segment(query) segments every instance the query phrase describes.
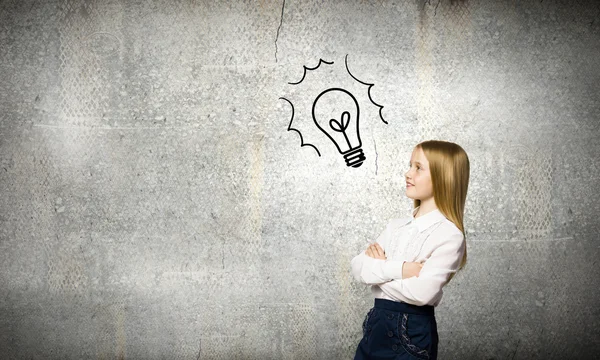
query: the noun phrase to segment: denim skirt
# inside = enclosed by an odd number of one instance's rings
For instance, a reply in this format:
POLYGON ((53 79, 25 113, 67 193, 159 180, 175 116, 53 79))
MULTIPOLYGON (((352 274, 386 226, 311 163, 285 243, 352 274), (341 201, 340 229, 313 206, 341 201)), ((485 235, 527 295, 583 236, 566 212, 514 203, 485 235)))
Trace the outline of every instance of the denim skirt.
POLYGON ((374 360, 393 359, 397 360, 410 359, 437 359, 438 341, 437 325, 434 312, 434 306, 429 305, 421 306, 385 299, 375 298, 374 305, 367 313, 363 322, 363 336, 357 347, 354 360, 370 359, 374 360))

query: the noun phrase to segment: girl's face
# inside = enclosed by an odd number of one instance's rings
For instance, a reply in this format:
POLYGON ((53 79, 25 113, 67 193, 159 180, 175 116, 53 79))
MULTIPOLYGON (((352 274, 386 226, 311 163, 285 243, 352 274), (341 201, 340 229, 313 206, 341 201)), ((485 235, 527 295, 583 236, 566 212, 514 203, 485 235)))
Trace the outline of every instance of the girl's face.
POLYGON ((406 193, 407 197, 418 200, 425 201, 432 197, 433 197, 433 189, 429 167, 429 163, 422 149, 417 147, 413 151, 411 157, 408 170, 405 174, 405 179, 407 184, 406 193))

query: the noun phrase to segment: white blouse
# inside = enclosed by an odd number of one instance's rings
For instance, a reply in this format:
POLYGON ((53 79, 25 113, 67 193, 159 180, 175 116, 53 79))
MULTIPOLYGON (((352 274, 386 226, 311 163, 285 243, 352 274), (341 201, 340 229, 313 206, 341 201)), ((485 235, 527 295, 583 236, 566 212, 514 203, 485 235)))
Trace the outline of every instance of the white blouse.
POLYGON ((352 274, 357 281, 371 286, 371 290, 375 298, 380 298, 404 302, 416 305, 439 305, 443 294, 442 287, 446 284, 451 273, 456 272, 464 255, 465 245, 463 233, 437 209, 419 217, 413 218, 418 207, 413 210, 410 216, 390 219, 385 229, 376 240, 368 243, 378 242, 385 252, 386 260, 373 258, 366 255, 364 250, 351 260, 352 274), (402 279, 402 267, 404 262, 418 262, 425 261, 418 276, 402 279))

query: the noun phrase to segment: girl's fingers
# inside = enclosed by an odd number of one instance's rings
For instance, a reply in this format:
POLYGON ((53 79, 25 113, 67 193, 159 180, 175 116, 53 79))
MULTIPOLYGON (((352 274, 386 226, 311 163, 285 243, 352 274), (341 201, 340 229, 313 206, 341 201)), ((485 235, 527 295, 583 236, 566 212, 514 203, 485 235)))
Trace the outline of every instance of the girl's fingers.
POLYGON ((375 258, 381 258, 381 259, 385 258, 385 254, 383 250, 379 244, 375 243, 368 246, 365 252, 366 255, 375 258))
POLYGON ((373 256, 374 254, 376 258, 379 257, 379 249, 377 249, 377 245, 373 244, 373 256))
POLYGON ((381 246, 377 243, 376 242, 375 246, 377 253, 380 257, 383 257, 384 256, 384 252, 381 246))
POLYGON ((377 250, 374 244, 371 244, 368 249, 370 257, 377 258, 377 250))

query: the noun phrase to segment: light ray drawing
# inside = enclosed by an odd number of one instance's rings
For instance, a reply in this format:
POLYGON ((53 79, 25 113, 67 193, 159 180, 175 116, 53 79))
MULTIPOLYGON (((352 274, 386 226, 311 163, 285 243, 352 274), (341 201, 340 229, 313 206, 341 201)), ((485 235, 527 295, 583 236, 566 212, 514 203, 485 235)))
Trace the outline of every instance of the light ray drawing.
POLYGON ((320 59, 318 64, 314 67, 303 67, 303 74, 299 81, 287 83, 291 86, 288 97, 280 97, 291 106, 292 113, 288 131, 294 130, 299 134, 302 146, 310 146, 321 156, 320 152, 315 145, 304 142, 303 133, 310 133, 313 137, 320 133, 314 130, 315 128, 321 131, 335 146, 338 152, 343 155, 346 165, 350 167, 359 168, 366 159, 362 146, 360 135, 360 122, 378 117, 387 125, 382 115, 383 107, 372 100, 371 88, 375 85, 358 80, 350 71, 348 67, 348 54, 345 58, 345 67, 335 66, 334 62, 330 62, 320 59), (302 132, 296 128, 292 127, 292 123, 303 128, 302 132), (364 109, 370 109, 366 117, 364 109), (312 122, 315 126, 306 126, 312 122), (374 108, 379 110, 374 112, 374 108))

